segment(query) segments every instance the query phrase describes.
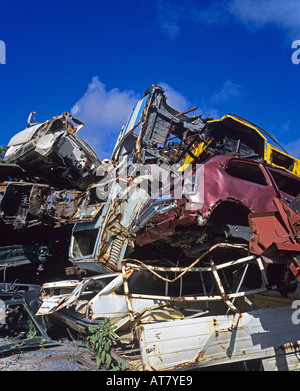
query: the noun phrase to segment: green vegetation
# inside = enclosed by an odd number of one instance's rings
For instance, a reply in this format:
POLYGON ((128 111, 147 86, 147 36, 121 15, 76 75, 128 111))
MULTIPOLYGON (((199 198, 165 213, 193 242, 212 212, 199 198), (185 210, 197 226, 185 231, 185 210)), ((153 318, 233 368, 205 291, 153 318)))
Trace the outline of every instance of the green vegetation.
POLYGON ((120 370, 124 370, 123 365, 119 362, 114 359, 111 354, 111 350, 113 345, 117 339, 115 332, 114 333, 115 328, 110 325, 108 318, 105 318, 103 323, 89 327, 90 334, 86 339, 87 343, 87 347, 92 350, 95 354, 96 358, 96 363, 98 370, 102 366, 106 366, 108 370, 115 371, 120 370))
POLYGON ((0 145, 0 163, 3 162, 4 157, 6 152, 8 148, 6 146, 2 145, 1 147, 0 145))

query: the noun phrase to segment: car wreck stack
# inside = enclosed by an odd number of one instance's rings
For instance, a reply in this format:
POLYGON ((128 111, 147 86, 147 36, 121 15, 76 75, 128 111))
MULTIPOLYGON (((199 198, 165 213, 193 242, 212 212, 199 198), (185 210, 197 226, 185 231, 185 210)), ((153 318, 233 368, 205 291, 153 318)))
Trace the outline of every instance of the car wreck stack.
POLYGON ((137 345, 141 370, 192 369, 256 359, 262 360, 265 369, 280 368, 278 356, 285 358, 286 368, 291 369, 297 365, 293 355, 298 348, 295 344, 300 338, 294 304, 299 299, 300 265, 300 221, 299 216, 300 162, 285 151, 271 134, 235 114, 229 113, 218 119, 204 118, 200 115, 189 116, 168 106, 163 88, 153 85, 147 89, 121 130, 110 160, 102 162, 87 144, 75 134, 84 124, 67 112, 43 123, 35 123, 29 119, 27 128, 13 137, 9 144, 1 171, 1 225, 0 262, 3 272, 3 297, 10 291, 25 291, 14 283, 16 277, 24 283, 41 285, 41 304, 34 314, 36 319, 55 316, 80 333, 87 333, 90 326, 109 318, 119 337, 121 356, 128 343, 137 345), (74 280, 64 278, 65 273, 75 275, 74 280), (288 344, 293 344, 293 349, 287 349, 288 344))

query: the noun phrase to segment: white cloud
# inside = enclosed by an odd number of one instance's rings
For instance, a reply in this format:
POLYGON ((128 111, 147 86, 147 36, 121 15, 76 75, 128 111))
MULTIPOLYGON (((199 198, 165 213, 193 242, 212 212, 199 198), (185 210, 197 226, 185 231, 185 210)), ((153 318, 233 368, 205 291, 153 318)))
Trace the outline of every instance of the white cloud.
POLYGON ((175 90, 169 85, 163 82, 158 83, 158 85, 164 89, 167 100, 167 104, 176 110, 180 112, 182 112, 188 109, 192 108, 192 106, 188 99, 184 97, 181 93, 175 90))
MULTIPOLYGON (((192 112, 191 111, 191 115, 198 115, 202 114, 204 117, 208 116, 212 117, 216 119, 221 117, 219 110, 217 106, 222 104, 234 101, 242 97, 243 90, 241 86, 231 80, 226 80, 220 90, 211 95, 208 99, 204 99, 199 96, 198 109, 192 112)), ((180 112, 190 109, 195 106, 181 93, 175 90, 169 85, 163 82, 157 84, 162 87, 165 91, 167 99, 167 104, 175 109, 180 112)))
MULTIPOLYGON (((231 80, 226 80, 220 89, 214 93, 206 100, 201 97, 199 99, 198 109, 190 114, 198 115, 202 114, 204 117, 208 116, 212 117, 216 119, 221 117, 218 106, 226 103, 230 103, 234 102, 242 97, 243 93, 242 86, 236 83, 231 80)), ((165 91, 167 99, 167 104, 179 111, 184 111, 189 109, 195 106, 182 94, 174 89, 169 85, 163 82, 158 83, 165 91)))
POLYGON ((71 110, 72 115, 83 121, 86 125, 79 131, 78 135, 87 142, 98 155, 100 159, 106 158, 110 158, 112 149, 122 127, 126 123, 127 119, 140 96, 133 91, 121 91, 117 88, 107 90, 105 85, 99 79, 96 75, 89 84, 86 92, 74 105, 71 110))
POLYGON ((228 23, 230 16, 227 9, 228 7, 228 0, 212 0, 208 6, 204 7, 199 7, 199 2, 191 0, 188 6, 188 11, 191 22, 198 24, 212 25, 219 24, 217 25, 228 23))
POLYGON ((262 28, 268 25, 272 24, 284 29, 291 34, 300 33, 300 4, 299 0, 232 0, 228 7, 229 11, 235 18, 243 23, 256 28, 262 28))
MULTIPOLYGON (((212 117, 216 119, 220 117, 218 109, 214 107, 214 103, 211 98, 206 101, 203 98, 199 97, 199 103, 194 105, 181 93, 175 90, 169 85, 163 82, 157 84, 164 89, 167 100, 167 104, 176 110, 180 112, 190 109, 196 106, 199 108, 189 114, 192 115, 198 115, 202 114, 203 118, 208 116, 212 117)), ((229 100, 229 96, 230 92, 227 92, 227 100, 229 100)), ((224 99, 225 97, 225 90, 224 93, 224 99)), ((226 82, 223 84, 227 85, 226 82)), ((235 85, 234 83, 231 84, 235 85)))
POLYGON ((179 4, 173 3, 167 0, 158 0, 156 4, 157 17, 157 21, 162 33, 172 40, 178 37, 180 30, 180 24, 185 11, 185 6, 179 4))
POLYGON ((157 21, 162 33, 172 40, 179 37, 182 29, 191 24, 198 25, 216 25, 225 24, 236 20, 249 27, 256 29, 261 29, 269 25, 273 25, 278 27, 285 31, 291 36, 300 32, 300 0, 249 0, 213 0, 206 6, 199 5, 199 2, 195 0, 188 0, 179 4, 174 3, 167 0, 158 0, 156 4, 157 16, 157 21))
POLYGON ((216 23, 220 24, 226 22, 227 18, 225 0, 213 0, 208 6, 204 7, 199 6, 199 2, 196 0, 187 0, 184 2, 177 3, 173 1, 165 0, 157 0, 156 5, 157 17, 157 21, 162 33, 170 39, 172 40, 178 37, 180 33, 183 25, 186 30, 186 26, 191 23, 196 25, 201 24, 211 25, 216 23))
POLYGON ((230 80, 226 80, 228 81, 225 81, 221 89, 212 95, 210 102, 213 104, 218 104, 225 103, 229 102, 238 98, 242 95, 242 90, 241 86, 234 82, 230 80))
POLYGON ((284 149, 292 156, 296 158, 300 159, 300 139, 298 139, 296 140, 283 145, 284 149))
POLYGON ((279 130, 279 132, 284 133, 286 134, 288 131, 289 133, 291 121, 289 120, 288 120, 284 122, 281 126, 279 130))

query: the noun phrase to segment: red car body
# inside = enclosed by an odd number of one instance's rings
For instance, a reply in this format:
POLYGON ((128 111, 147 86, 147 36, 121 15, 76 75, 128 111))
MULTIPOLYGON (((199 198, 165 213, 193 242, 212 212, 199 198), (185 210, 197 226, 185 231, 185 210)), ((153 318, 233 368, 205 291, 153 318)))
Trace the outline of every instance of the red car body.
MULTIPOLYGON (((273 198, 279 196, 288 205, 300 192, 300 179, 284 170, 278 169, 259 163, 230 156, 218 155, 211 158, 199 166, 200 176, 196 175, 198 188, 197 194, 186 196, 180 199, 167 199, 163 205, 167 207, 172 201, 174 208, 166 213, 158 214, 152 218, 150 222, 137 232, 136 243, 141 246, 173 234, 180 227, 186 227, 194 225, 204 226, 214 218, 215 220, 225 214, 230 215, 230 219, 243 224, 249 213, 256 213, 275 212, 277 208, 273 198)), ((155 201, 151 200, 143 208, 140 214, 140 220, 155 201)))

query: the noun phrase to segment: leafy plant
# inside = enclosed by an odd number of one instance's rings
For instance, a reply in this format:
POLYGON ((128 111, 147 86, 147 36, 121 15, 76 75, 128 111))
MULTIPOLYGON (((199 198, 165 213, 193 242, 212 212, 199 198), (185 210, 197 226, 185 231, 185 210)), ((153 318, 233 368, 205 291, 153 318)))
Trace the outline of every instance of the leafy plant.
POLYGON ((111 354, 111 350, 113 345, 117 338, 117 337, 114 331, 116 327, 112 327, 109 322, 109 318, 105 318, 102 324, 90 326, 89 330, 91 334, 87 338, 87 346, 95 353, 96 359, 96 364, 98 369, 101 365, 105 365, 110 370, 115 370, 119 368, 121 369, 121 365, 113 359, 111 354))
POLYGON ((3 159, 8 148, 6 148, 8 147, 3 145, 1 146, 0 147, 0 162, 3 162, 3 159))
POLYGON ((28 340, 29 339, 32 339, 36 337, 38 333, 37 334, 37 330, 35 326, 32 321, 30 321, 29 328, 29 329, 26 336, 28 340))

